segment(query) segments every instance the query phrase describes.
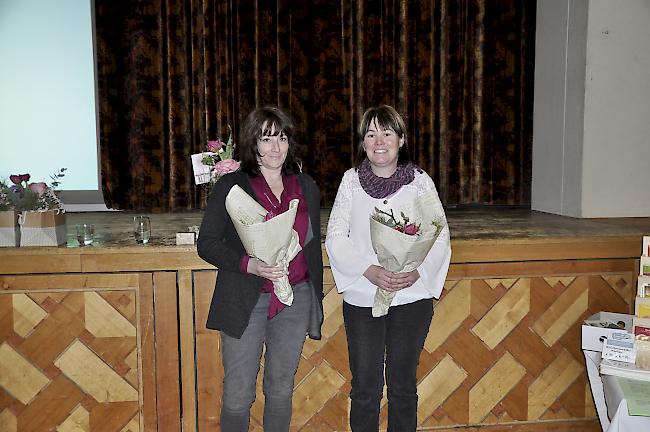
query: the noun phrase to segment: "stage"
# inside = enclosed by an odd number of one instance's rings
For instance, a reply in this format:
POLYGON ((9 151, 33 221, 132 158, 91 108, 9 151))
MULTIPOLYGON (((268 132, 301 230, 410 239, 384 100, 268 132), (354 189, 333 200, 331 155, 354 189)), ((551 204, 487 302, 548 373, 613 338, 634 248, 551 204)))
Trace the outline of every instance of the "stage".
MULTIPOLYGON (((56 248, 0 248, 0 375, 7 377, 0 392, 0 419, 17 424, 19 429, 39 426, 43 430, 81 418, 96 422, 112 420, 136 430, 179 430, 215 431, 218 421, 222 373, 217 333, 203 328, 216 274, 215 269, 197 257, 194 246, 174 246, 175 233, 199 224, 203 213, 151 214, 152 237, 150 245, 136 245, 130 228, 133 214, 119 212, 67 214, 69 245, 56 248), (74 238, 74 224, 95 223, 96 241, 92 246, 80 247, 74 238), (14 365, 19 363, 27 378, 12 380, 14 365)), ((574 219, 514 208, 447 209, 452 238, 452 263, 444 292, 438 304, 418 369, 419 429, 434 430, 545 431, 596 431, 600 429, 590 392, 580 341, 581 320, 600 310, 628 313, 632 310, 642 235, 650 233, 650 218, 574 219)), ((296 379, 292 431, 347 431, 349 375, 340 296, 336 291, 325 254, 325 286, 323 340, 306 342, 296 379)), ((252 429, 261 431, 261 389, 258 385, 258 400, 252 409, 252 429)), ((323 235, 329 210, 323 209, 323 235)), ((381 413, 385 425, 385 401, 381 413)))
MULTIPOLYGON (((446 209, 452 241, 483 240, 533 240, 543 238, 582 238, 636 236, 650 233, 650 218, 612 218, 580 219, 555 215, 516 207, 480 207, 455 208, 446 209)), ((130 236, 132 216, 144 213, 122 212, 68 213, 69 247, 77 246, 72 228, 78 223, 94 223, 98 228, 98 237, 105 240, 104 245, 110 247, 116 245, 128 245, 132 237, 130 236)), ((161 214, 146 214, 152 218, 154 242, 161 245, 172 245, 175 232, 193 225, 200 225, 203 212, 196 212, 161 214)), ((321 233, 324 241, 330 209, 325 208, 321 210, 321 233)))

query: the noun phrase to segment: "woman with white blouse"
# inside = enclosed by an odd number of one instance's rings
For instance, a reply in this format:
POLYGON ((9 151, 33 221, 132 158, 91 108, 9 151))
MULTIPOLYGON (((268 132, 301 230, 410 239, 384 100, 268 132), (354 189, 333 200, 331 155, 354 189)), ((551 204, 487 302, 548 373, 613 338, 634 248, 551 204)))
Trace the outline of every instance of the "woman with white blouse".
MULTIPOLYGON (((407 205, 429 191, 438 195, 432 179, 410 161, 403 118, 391 107, 384 105, 368 109, 362 117, 359 128, 360 142, 354 168, 346 171, 340 184, 330 216, 325 244, 336 285, 344 300, 343 311, 348 344, 349 360, 352 377, 350 425, 353 432, 378 431, 380 403, 382 398, 385 368, 388 402, 388 431, 402 432, 415 431, 417 422, 417 392, 416 369, 433 314, 433 300, 441 294, 451 258, 450 237, 446 221, 433 246, 420 266, 409 273, 393 273, 381 267, 371 244, 369 218, 376 208, 387 211, 407 205), (377 287, 396 293, 386 316, 372 317, 372 307, 377 287)), ((445 213, 438 198, 435 203, 443 219, 445 213)))

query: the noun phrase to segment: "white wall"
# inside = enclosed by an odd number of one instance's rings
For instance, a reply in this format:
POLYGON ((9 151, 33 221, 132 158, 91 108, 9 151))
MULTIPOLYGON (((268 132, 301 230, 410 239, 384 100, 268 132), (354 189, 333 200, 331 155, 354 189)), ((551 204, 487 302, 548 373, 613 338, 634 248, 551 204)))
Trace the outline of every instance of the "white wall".
POLYGON ((589 5, 587 39, 587 55, 585 97, 582 217, 619 216, 650 216, 650 0, 613 1, 609 0, 590 0, 589 5))
POLYGON ((582 165, 582 141, 584 106, 584 92, 586 45, 587 0, 571 1, 547 1, 540 0, 537 4, 535 95, 533 124, 532 209, 551 213, 574 216, 579 216, 581 204, 582 165))
POLYGON ((533 150, 532 209, 575 217, 605 217, 650 216, 650 180, 642 175, 650 163, 650 0, 613 1, 609 0, 551 1, 539 0, 537 4, 537 27, 533 150))

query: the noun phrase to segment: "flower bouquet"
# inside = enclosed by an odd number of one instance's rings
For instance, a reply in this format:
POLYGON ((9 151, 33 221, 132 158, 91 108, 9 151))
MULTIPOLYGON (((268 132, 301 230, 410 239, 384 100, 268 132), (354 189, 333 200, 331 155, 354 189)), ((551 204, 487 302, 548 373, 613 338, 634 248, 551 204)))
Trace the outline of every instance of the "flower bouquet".
POLYGON ((234 151, 235 145, 233 141, 232 131, 229 125, 229 136, 227 142, 225 143, 219 139, 208 141, 206 147, 206 152, 191 155, 192 163, 196 185, 204 184, 209 194, 212 187, 221 176, 239 169, 240 163, 234 159, 234 151))
POLYGON ((268 265, 280 266, 285 269, 285 275, 279 280, 273 282, 274 292, 278 299, 284 304, 290 306, 293 301, 293 292, 286 271, 290 262, 298 253, 301 249, 297 232, 293 228, 298 206, 298 199, 291 200, 288 211, 276 215, 270 214, 240 187, 236 184, 231 189, 226 197, 225 206, 248 255, 259 259, 268 265))
POLYGON ((57 194, 56 188, 61 184, 60 180, 65 174, 66 168, 61 168, 59 172, 51 176, 52 181, 49 187, 45 182, 29 182, 31 174, 11 175, 10 180, 11 184, 0 180, 0 246, 55 246, 66 242, 65 211, 64 206, 57 194))
MULTIPOLYGON (((375 212, 370 215, 370 232, 373 249, 377 255, 380 265, 387 270, 395 273, 408 272, 415 270, 422 263, 435 242, 446 222, 440 206, 435 205, 438 201, 434 193, 427 193, 405 208, 401 210, 399 219, 395 215, 394 210, 386 211, 375 208, 375 212)), ((372 316, 377 317, 386 315, 396 292, 390 291, 377 287, 372 309, 372 316)))

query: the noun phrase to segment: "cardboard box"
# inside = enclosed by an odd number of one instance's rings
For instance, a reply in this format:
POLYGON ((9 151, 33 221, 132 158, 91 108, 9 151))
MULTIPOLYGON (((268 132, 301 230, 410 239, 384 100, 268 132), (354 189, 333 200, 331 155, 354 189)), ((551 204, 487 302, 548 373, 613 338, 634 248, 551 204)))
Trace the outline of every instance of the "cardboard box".
POLYGON ((582 349, 592 351, 601 351, 602 349, 604 338, 608 338, 614 333, 631 333, 633 315, 607 312, 600 312, 591 316, 585 321, 594 322, 602 322, 609 321, 615 323, 624 322, 624 329, 615 329, 583 324, 582 327, 582 349))
POLYGON ((196 234, 193 232, 177 232, 176 235, 176 245, 194 245, 196 240, 196 234))
POLYGON ((20 245, 20 230, 18 222, 18 217, 19 213, 15 211, 0 211, 0 247, 15 247, 20 245))
POLYGON ((20 246, 57 246, 67 242, 66 222, 65 213, 61 211, 27 211, 22 213, 19 220, 21 232, 20 246))

